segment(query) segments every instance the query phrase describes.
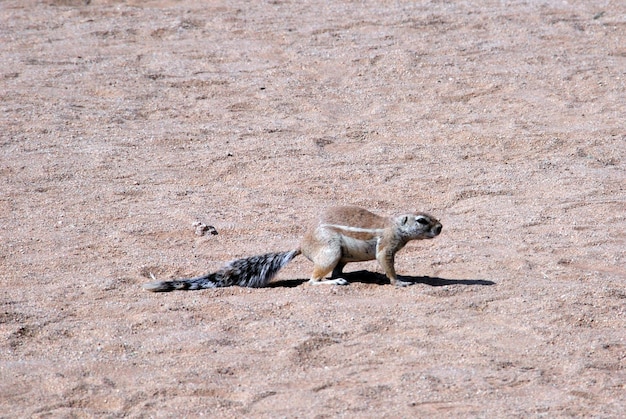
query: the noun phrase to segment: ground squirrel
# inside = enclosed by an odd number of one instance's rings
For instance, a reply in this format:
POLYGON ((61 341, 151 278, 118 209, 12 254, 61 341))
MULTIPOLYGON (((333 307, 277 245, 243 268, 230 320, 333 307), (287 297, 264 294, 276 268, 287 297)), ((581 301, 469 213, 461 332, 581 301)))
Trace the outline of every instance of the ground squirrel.
POLYGON ((410 213, 389 218, 379 216, 359 207, 335 207, 324 212, 304 236, 298 249, 286 252, 271 253, 232 261, 216 272, 193 278, 149 283, 144 285, 145 290, 156 292, 176 290, 191 290, 229 286, 262 287, 267 285, 275 275, 297 255, 302 254, 315 264, 309 284, 325 284, 346 285, 347 281, 341 277, 343 268, 347 263, 373 260, 377 260, 392 284, 403 287, 412 283, 398 280, 394 266, 395 254, 411 240, 430 239, 440 234, 442 226, 438 220, 426 213, 410 213), (330 279, 324 279, 328 273, 332 273, 330 279))

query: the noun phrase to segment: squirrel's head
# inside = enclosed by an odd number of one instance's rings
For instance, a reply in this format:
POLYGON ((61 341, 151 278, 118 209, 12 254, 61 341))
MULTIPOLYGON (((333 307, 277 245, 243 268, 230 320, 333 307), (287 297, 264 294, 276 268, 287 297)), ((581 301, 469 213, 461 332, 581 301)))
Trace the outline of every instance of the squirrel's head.
POLYGON ((442 230, 442 224, 435 218, 425 213, 417 213, 415 214, 407 214, 399 216, 396 220, 399 226, 401 231, 406 238, 410 240, 421 239, 431 239, 439 235, 442 230))

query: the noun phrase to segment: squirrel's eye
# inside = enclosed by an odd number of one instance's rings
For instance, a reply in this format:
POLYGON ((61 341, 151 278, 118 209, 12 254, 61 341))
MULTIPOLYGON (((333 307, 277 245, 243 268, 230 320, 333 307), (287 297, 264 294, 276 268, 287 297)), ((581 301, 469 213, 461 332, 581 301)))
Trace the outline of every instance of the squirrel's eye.
POLYGON ((422 217, 416 217, 416 221, 420 224, 424 225, 428 225, 429 223, 429 222, 426 218, 422 217))

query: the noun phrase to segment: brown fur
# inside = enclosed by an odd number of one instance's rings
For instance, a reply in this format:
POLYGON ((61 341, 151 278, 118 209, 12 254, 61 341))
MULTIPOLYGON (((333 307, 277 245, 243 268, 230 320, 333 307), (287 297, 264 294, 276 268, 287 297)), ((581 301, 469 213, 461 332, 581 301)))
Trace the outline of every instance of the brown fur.
POLYGON ((344 284, 346 280, 339 278, 346 263, 373 260, 377 260, 392 283, 400 286, 409 284, 398 280, 394 266, 395 254, 405 246, 409 241, 414 240, 433 238, 441 232, 442 226, 438 220, 426 213, 405 214, 389 218, 379 216, 359 207, 339 207, 330 209, 321 215, 317 223, 309 229, 302 240, 300 248, 303 254, 315 264, 310 282, 314 284, 321 283, 344 284), (332 270, 331 280, 322 280, 332 270))

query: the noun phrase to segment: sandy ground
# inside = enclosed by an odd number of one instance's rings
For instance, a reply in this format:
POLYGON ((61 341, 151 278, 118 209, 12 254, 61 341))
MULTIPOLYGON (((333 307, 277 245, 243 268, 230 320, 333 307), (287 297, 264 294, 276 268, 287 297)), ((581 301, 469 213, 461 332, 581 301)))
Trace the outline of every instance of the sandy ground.
POLYGON ((0 2, 0 417, 306 417, 626 417, 626 3, 618 0, 468 1, 151 1, 5 0, 0 2), (239 288, 155 294, 141 290, 144 282, 205 273, 234 258, 296 248, 305 225, 325 207, 353 203, 383 215, 425 210, 440 218, 445 228, 440 238, 410 244, 397 256, 397 271, 417 284, 403 289, 389 285, 376 263, 348 264, 348 287, 313 287, 305 283, 313 267, 303 256, 293 261, 268 289, 239 288), (195 221, 213 225, 220 234, 196 235, 195 221))

